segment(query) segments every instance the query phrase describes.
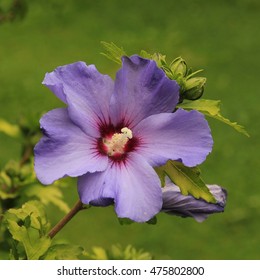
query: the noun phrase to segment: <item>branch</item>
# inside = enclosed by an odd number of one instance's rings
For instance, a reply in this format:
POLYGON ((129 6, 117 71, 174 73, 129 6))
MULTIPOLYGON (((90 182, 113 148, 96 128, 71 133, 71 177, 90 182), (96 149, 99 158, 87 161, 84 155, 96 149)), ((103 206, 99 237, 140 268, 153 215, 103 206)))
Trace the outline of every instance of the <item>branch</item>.
POLYGON ((50 231, 48 234, 49 237, 52 238, 70 221, 78 212, 84 209, 86 209, 89 207, 84 207, 81 201, 79 200, 70 211, 70 212, 63 217, 50 231))

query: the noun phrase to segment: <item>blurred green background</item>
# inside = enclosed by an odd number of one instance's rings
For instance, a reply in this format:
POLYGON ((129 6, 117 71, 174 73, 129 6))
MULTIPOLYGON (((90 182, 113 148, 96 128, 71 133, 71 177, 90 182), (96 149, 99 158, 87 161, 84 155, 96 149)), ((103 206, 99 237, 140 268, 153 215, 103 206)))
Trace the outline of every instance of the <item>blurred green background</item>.
MULTIPOLYGON (((119 225, 112 208, 92 208, 88 211, 82 211, 59 233, 59 237, 72 243, 84 246, 88 249, 95 245, 109 248, 111 244, 133 245, 151 252, 155 259, 260 259, 260 206, 259 153, 259 81, 258 77, 260 41, 259 33, 260 15, 260 2, 256 0, 215 0, 209 1, 195 0, 191 1, 119 0, 65 0, 53 0, 39 1, 27 1, 28 9, 25 19, 0 24, 0 117, 14 123, 22 115, 30 115, 36 112, 43 112, 63 105, 48 89, 41 85, 44 75, 58 66, 82 60, 90 64, 95 64, 100 71, 114 76, 118 66, 101 55, 102 49, 100 41, 113 42, 122 47, 130 54, 138 53, 142 48, 151 53, 160 52, 167 55, 168 62, 180 55, 195 69, 205 68, 204 75, 208 78, 204 95, 208 99, 221 99, 223 104, 222 111, 225 116, 245 126, 250 134, 249 139, 226 125, 214 120, 209 120, 215 142, 213 152, 201 167, 204 180, 208 183, 216 183, 226 188, 229 194, 225 213, 211 216, 202 225, 191 219, 185 219, 159 214, 157 225, 137 224, 126 226, 119 225)), ((0 164, 1 168, 10 158, 19 158, 20 144, 1 133, 0 138, 0 164)), ((65 190, 66 199, 71 207, 77 199, 76 181, 72 181, 71 188, 65 190)), ((48 215, 54 224, 64 215, 51 206, 48 215)), ((7 5, 9 1, 0 1, 0 4, 7 5)))

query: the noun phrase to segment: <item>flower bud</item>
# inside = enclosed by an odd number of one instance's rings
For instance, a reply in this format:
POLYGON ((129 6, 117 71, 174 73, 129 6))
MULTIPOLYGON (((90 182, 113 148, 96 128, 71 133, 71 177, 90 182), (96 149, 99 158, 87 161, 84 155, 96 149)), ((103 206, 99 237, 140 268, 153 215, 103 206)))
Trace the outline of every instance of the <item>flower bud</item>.
POLYGON ((206 82, 206 78, 202 77, 193 77, 191 78, 186 80, 184 86, 185 89, 183 93, 183 97, 184 99, 195 100, 201 97, 203 93, 204 89, 204 86, 206 82))
POLYGON ((177 58, 171 63, 170 68, 172 72, 175 77, 182 76, 182 77, 186 76, 187 72, 187 66, 185 61, 180 57, 177 58))

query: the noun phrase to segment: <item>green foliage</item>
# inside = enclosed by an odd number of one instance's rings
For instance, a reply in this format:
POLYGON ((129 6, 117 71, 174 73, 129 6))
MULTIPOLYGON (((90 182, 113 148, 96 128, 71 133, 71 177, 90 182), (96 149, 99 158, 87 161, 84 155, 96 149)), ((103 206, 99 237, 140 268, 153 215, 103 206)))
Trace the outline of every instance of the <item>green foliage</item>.
POLYGON ((155 168, 156 171, 161 180, 163 186, 165 186, 165 176, 167 175, 171 180, 174 183, 179 187, 183 195, 187 195, 189 194, 193 195, 196 199, 202 198, 208 202, 215 203, 216 201, 214 197, 210 192, 203 180, 201 179, 199 170, 197 167, 191 168, 185 166, 181 163, 176 161, 169 160, 165 165, 155 168))
POLYGON ((21 206, 22 204, 30 199, 37 199, 45 205, 51 203, 56 206, 62 211, 66 213, 69 209, 68 205, 63 201, 63 197, 61 189, 62 184, 61 182, 57 182, 50 186, 46 187, 41 185, 36 177, 33 164, 30 162, 22 165, 15 161, 9 161, 6 165, 0 172, 0 193, 1 203, 4 209, 8 209, 10 204, 16 206, 21 206))
POLYGON ((44 260, 76 260, 81 259, 84 251, 84 249, 78 246, 69 244, 53 244, 55 245, 51 246, 43 257, 44 260))
POLYGON ((226 118, 223 117, 220 112, 220 103, 222 103, 218 100, 211 100, 199 99, 201 100, 191 101, 185 101, 177 106, 181 108, 188 110, 196 110, 206 115, 214 118, 222 122, 223 122, 232 127, 239 132, 249 137, 249 135, 243 126, 240 125, 235 122, 232 122, 226 118))
POLYGON ((71 259, 78 259, 83 256, 83 248, 75 245, 56 243, 49 237, 48 233, 50 229, 50 223, 46 215, 43 204, 35 200, 31 200, 22 205, 22 207, 17 209, 12 208, 5 212, 3 221, 3 225, 9 233, 10 237, 7 241, 10 245, 11 248, 10 253, 10 259, 20 260, 18 259, 35 260, 42 259, 46 260, 71 259))
POLYGON ((36 198, 40 201, 45 205, 49 205, 50 203, 54 205, 60 209, 62 211, 66 213, 70 210, 67 204, 63 199, 63 195, 61 191, 58 183, 54 183, 53 185, 49 186, 43 186, 38 183, 34 183, 36 184, 31 184, 29 185, 21 191, 21 194, 27 197, 27 199, 30 198, 36 198))
POLYGON ((108 259, 123 259, 127 260, 136 259, 150 259, 152 258, 150 254, 141 250, 136 249, 130 245, 123 249, 120 245, 113 245, 110 250, 106 250, 100 247, 93 247, 91 252, 89 253, 83 248, 79 246, 70 244, 66 244, 51 239, 48 234, 50 227, 50 223, 47 217, 44 209, 44 205, 36 201, 31 200, 31 201, 25 203, 21 208, 15 209, 13 208, 6 211, 3 217, 2 225, 6 228, 10 236, 7 240, 11 248, 10 251, 10 259, 17 260, 39 260, 62 260, 95 259, 101 260, 108 259))
POLYGON ((46 235, 50 227, 50 225, 47 219, 42 205, 37 201, 30 201, 26 203, 19 209, 9 209, 4 215, 4 222, 13 239, 12 245, 12 249, 10 253, 12 259, 21 259, 36 260, 40 258, 48 249, 51 243, 51 239, 46 235))
POLYGON ((87 259, 96 260, 151 260, 152 258, 151 254, 142 250, 138 250, 131 245, 126 246, 128 247, 123 248, 119 245, 112 245, 110 249, 108 250, 105 249, 101 247, 93 247, 91 252, 90 253, 86 252, 84 254, 87 259))

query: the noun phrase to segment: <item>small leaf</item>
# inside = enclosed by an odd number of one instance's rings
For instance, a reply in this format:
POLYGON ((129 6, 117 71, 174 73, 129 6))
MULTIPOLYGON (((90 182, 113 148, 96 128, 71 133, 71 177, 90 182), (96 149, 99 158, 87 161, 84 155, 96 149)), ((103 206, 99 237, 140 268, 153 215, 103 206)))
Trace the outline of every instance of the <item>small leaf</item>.
POLYGON ((39 238, 39 236, 35 234, 34 230, 30 228, 31 229, 28 229, 24 226, 19 226, 15 221, 11 221, 9 220, 8 224, 8 228, 14 239, 22 243, 25 249, 26 254, 28 260, 37 260, 46 252, 49 247, 51 243, 51 239, 49 237, 45 236, 39 238))
POLYGON ((106 52, 101 54, 105 56, 109 59, 121 65, 122 63, 121 59, 122 57, 122 56, 126 55, 126 53, 123 49, 121 46, 121 48, 115 45, 113 42, 109 43, 102 41, 101 43, 103 46, 106 52))
POLYGON ((16 125, 11 124, 6 121, 2 119, 0 119, 0 132, 2 132, 9 136, 16 138, 20 136, 20 130, 18 126, 16 125))
POLYGON ((182 194, 185 195, 191 194, 197 199, 201 198, 208 202, 214 203, 217 201, 214 197, 210 192, 203 180, 201 179, 197 168, 190 168, 185 166, 181 163, 176 161, 169 160, 165 165, 155 168, 157 174, 163 174, 168 176, 174 184, 175 183, 180 189, 182 194))
POLYGON ((239 132, 249 137, 248 133, 243 126, 240 125, 235 122, 232 122, 226 118, 223 117, 220 113, 220 101, 218 100, 212 100, 198 99, 200 100, 190 101, 185 101, 177 106, 178 108, 182 108, 188 110, 196 110, 208 116, 216 119, 223 122, 232 127, 239 132))
POLYGON ((39 201, 30 201, 26 203, 19 209, 14 209, 12 208, 8 210, 6 215, 8 221, 8 219, 10 214, 16 216, 16 218, 21 220, 24 221, 29 215, 31 222, 31 227, 32 227, 38 230, 47 232, 49 229, 49 225, 44 209, 42 205, 39 201))
POLYGON ((16 209, 9 209, 4 215, 4 220, 7 228, 12 236, 14 240, 18 241, 18 243, 14 243, 13 254, 15 258, 24 258, 23 253, 22 246, 26 254, 28 260, 35 260, 40 259, 43 254, 47 251, 51 244, 51 239, 45 235, 49 228, 49 224, 46 218, 44 210, 41 204, 37 201, 29 201, 22 206, 22 208, 16 209))

